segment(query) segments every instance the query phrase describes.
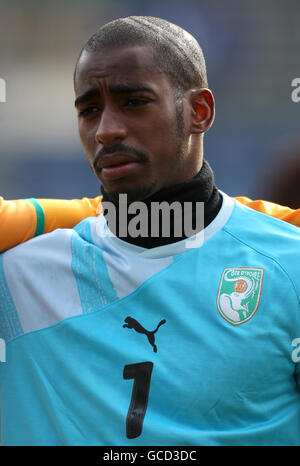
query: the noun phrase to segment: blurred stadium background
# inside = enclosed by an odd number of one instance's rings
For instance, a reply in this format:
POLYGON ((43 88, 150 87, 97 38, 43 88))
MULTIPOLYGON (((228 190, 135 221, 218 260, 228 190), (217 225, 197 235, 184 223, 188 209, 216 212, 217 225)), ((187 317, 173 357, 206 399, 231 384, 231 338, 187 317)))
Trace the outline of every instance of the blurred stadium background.
POLYGON ((181 25, 196 37, 203 48, 207 63, 209 84, 216 98, 216 121, 205 138, 205 155, 215 172, 217 186, 231 195, 245 195, 255 198, 264 198, 300 207, 300 140, 299 129, 300 103, 294 103, 291 98, 291 81, 300 75, 300 0, 253 0, 249 2, 237 0, 163 0, 72 0, 32 1, 0 0, 0 77, 5 79, 7 87, 7 103, 0 103, 0 194, 8 199, 35 197, 53 197, 76 198, 99 195, 99 185, 89 168, 78 135, 72 83, 73 68, 80 50, 84 43, 99 26, 113 19, 130 15, 145 15, 158 16, 181 25), (278 191, 284 192, 287 198, 284 202, 278 191))

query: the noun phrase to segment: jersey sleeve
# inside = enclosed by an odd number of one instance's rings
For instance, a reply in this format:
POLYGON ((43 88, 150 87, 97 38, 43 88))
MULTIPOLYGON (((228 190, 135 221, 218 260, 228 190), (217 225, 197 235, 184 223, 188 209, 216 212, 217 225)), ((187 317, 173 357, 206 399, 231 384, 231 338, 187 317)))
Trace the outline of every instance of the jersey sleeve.
POLYGON ((36 208, 39 209, 38 202, 35 207, 34 203, 29 200, 11 200, 7 201, 0 197, 0 252, 4 251, 30 239, 35 235, 37 227, 37 220, 38 216, 36 212, 36 208))
POLYGON ((45 214, 45 220, 44 233, 48 233, 58 228, 72 228, 84 219, 89 217, 93 217, 100 214, 102 210, 101 202, 102 196, 100 196, 91 199, 87 198, 68 200, 46 199, 38 199, 38 201, 42 207, 45 214))
POLYGON ((79 222, 88 217, 99 215, 102 211, 101 202, 102 196, 91 199, 86 198, 69 200, 45 199, 6 200, 0 197, 0 253, 43 233, 47 233, 59 228, 72 228, 79 222))
POLYGON ((235 199, 247 206, 255 210, 274 217, 294 225, 300 227, 300 209, 295 210, 290 208, 286 206, 282 206, 271 202, 260 200, 252 200, 247 197, 236 197, 235 199))

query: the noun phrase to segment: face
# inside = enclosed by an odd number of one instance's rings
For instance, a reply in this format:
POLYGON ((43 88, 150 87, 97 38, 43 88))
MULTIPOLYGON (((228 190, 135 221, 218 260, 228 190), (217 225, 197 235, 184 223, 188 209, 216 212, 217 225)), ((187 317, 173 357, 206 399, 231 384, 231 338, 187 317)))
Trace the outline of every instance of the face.
POLYGON ((101 52, 89 53, 84 52, 77 65, 75 81, 76 106, 78 113, 79 132, 89 163, 109 197, 117 200, 119 193, 127 193, 129 200, 141 200, 163 188, 185 181, 195 175, 198 170, 191 161, 188 151, 188 136, 178 125, 180 117, 184 118, 184 98, 182 104, 182 114, 178 109, 174 89, 165 73, 156 68, 152 49, 146 45, 130 47, 105 49, 101 52))

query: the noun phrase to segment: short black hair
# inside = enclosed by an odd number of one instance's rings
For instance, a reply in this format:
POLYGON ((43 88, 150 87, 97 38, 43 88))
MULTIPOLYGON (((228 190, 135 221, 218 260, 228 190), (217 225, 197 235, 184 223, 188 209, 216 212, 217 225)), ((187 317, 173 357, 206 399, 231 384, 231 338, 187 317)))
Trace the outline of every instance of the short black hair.
POLYGON ((162 19, 148 16, 131 16, 129 17, 116 19, 104 25, 95 33, 91 37, 86 43, 82 49, 77 64, 83 52, 97 52, 106 47, 141 45, 149 45, 153 47, 157 66, 168 75, 172 83, 179 92, 185 91, 194 87, 207 87, 206 65, 201 47, 195 38, 182 28, 174 24, 162 19))

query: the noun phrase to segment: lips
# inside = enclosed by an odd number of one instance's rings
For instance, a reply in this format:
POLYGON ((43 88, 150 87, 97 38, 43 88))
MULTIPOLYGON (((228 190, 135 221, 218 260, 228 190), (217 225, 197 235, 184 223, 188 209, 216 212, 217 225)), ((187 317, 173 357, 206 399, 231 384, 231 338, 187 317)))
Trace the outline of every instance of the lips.
POLYGON ((108 154, 103 156, 94 164, 95 168, 99 173, 103 179, 117 179, 127 175, 141 163, 134 158, 128 154, 115 153, 113 154, 108 154))

